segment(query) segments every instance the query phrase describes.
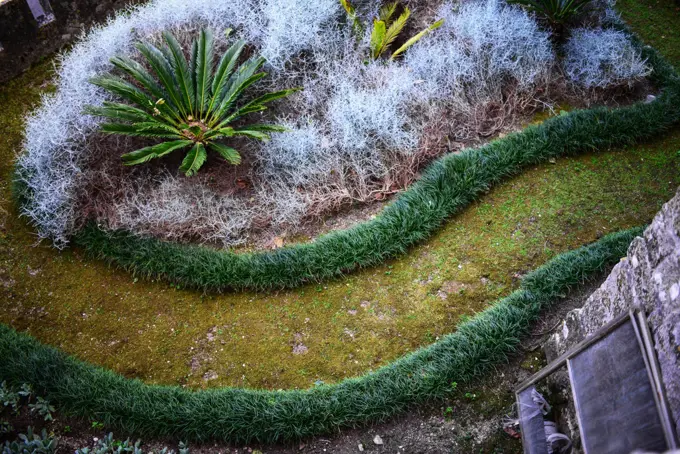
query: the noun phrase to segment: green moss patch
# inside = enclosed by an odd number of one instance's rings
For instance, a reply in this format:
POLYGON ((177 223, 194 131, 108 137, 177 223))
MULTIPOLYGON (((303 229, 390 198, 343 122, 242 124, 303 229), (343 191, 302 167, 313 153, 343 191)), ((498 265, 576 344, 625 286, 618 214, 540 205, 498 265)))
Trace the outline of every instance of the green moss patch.
POLYGON ((524 277, 520 288, 433 344, 392 362, 388 365, 358 378, 345 380, 335 385, 320 385, 305 391, 262 391, 232 388, 195 392, 177 387, 147 385, 138 380, 128 380, 107 370, 91 366, 0 324, 0 357, 3 361, 0 377, 11 385, 27 382, 66 412, 98 419, 109 426, 140 435, 171 436, 191 441, 217 439, 235 442, 257 441, 267 443, 292 440, 333 432, 344 427, 383 420, 420 402, 450 395, 452 383, 467 383, 484 373, 517 348, 521 338, 544 310, 559 302, 569 289, 602 273, 623 256, 633 238, 643 232, 638 228, 605 236, 595 243, 561 255, 524 277))
MULTIPOLYGON (((7 211, 0 241, 0 292, 4 302, 0 307, 0 320, 90 362, 152 383, 185 384, 195 387, 242 385, 270 389, 311 386, 320 380, 329 383, 379 367, 454 330, 460 321, 486 307, 495 299, 511 292, 519 283, 518 277, 557 254, 589 242, 609 232, 648 222, 680 183, 680 161, 674 152, 680 149, 680 132, 646 145, 564 159, 535 167, 495 188, 449 222, 439 233, 401 259, 321 285, 309 285, 296 290, 262 293, 201 294, 162 282, 147 282, 83 257, 78 249, 58 252, 47 245, 35 246, 35 237, 10 206, 8 188, 4 186, 2 207, 7 211)), ((44 69, 37 68, 16 81, 16 86, 27 87, 15 102, 16 107, 0 120, 14 136, 14 142, 2 150, 10 153, 20 147, 20 116, 43 88, 44 69)))
MULTIPOLYGON (((373 369, 453 331, 459 323, 517 287, 521 275, 557 254, 594 240, 605 233, 649 222, 664 201, 669 199, 680 182, 680 129, 643 145, 564 158, 532 168, 494 188, 446 224, 434 237, 411 250, 408 256, 320 285, 309 285, 290 291, 232 294, 203 294, 163 282, 149 282, 88 259, 78 249, 59 252, 47 245, 38 245, 30 228, 19 218, 10 200, 9 182, 13 156, 21 150, 22 116, 39 101, 40 94, 50 89, 51 62, 45 62, 0 89, 0 103, 5 110, 0 119, 0 292, 0 320, 80 358, 151 383, 184 384, 194 387, 245 385, 260 388, 309 387, 320 380, 329 383, 373 369)), ((640 31, 656 45, 659 38, 640 31)))

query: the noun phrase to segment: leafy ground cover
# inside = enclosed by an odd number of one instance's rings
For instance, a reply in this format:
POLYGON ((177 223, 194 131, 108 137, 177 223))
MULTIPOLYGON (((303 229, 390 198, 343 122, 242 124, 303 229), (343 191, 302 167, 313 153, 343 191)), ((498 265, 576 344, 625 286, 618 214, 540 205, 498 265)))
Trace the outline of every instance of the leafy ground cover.
MULTIPOLYGON (((51 62, 44 62, 0 89, 0 102, 5 110, 0 120, 0 189, 0 320, 83 359, 153 383, 179 383, 197 387, 236 385, 270 388, 311 386, 316 381, 332 382, 380 366, 455 329, 458 323, 516 287, 519 276, 558 253, 592 241, 605 233, 648 222, 680 183, 679 129, 644 145, 563 159, 532 169, 490 191, 479 202, 451 220, 441 232, 403 258, 321 286, 311 285, 292 291, 214 295, 185 290, 163 283, 137 281, 129 275, 85 258, 79 250, 56 251, 47 245, 37 245, 31 229, 19 218, 10 200, 9 181, 14 153, 21 149, 22 115, 38 102, 40 94, 50 89, 51 62)), ((678 13, 671 4, 652 2, 621 1, 620 9, 646 42, 660 49, 676 67, 680 62, 677 28, 678 13)))
MULTIPOLYGON (((80 250, 57 252, 47 245, 36 246, 32 231, 18 218, 10 201, 8 182, 11 160, 3 160, 1 263, 2 294, 5 303, 0 306, 0 320, 83 359, 153 383, 179 383, 194 386, 242 385, 267 388, 308 387, 319 380, 329 383, 380 366, 451 331, 462 320, 516 287, 518 276, 556 254, 591 241, 605 233, 646 223, 680 183, 679 162, 675 153, 680 147, 680 134, 676 132, 647 145, 565 159, 533 169, 497 187, 471 207, 450 221, 440 233, 404 258, 321 286, 312 285, 291 291, 213 295, 179 289, 163 283, 137 281, 126 273, 83 258, 80 250)), ((0 96, 9 111, 1 118, 4 141, 2 152, 7 156, 18 150, 21 138, 21 115, 43 92, 50 63, 45 63, 4 87, 0 96)))
POLYGON ((41 344, 33 337, 19 333, 4 325, 0 325, 0 356, 4 358, 0 377, 13 387, 27 381, 36 391, 71 415, 101 418, 104 424, 142 435, 166 437, 171 436, 193 441, 218 440, 239 443, 259 442, 266 443, 293 441, 371 422, 380 422, 416 404, 449 396, 455 383, 469 383, 486 373, 516 350, 522 339, 544 311, 558 304, 569 290, 600 275, 616 263, 625 253, 631 241, 643 232, 641 227, 608 235, 591 244, 560 255, 523 277, 519 288, 438 341, 403 357, 371 373, 333 385, 321 385, 304 391, 292 390, 263 391, 225 387, 196 393, 177 386, 156 386, 125 378, 108 370, 84 363, 52 347, 41 344))

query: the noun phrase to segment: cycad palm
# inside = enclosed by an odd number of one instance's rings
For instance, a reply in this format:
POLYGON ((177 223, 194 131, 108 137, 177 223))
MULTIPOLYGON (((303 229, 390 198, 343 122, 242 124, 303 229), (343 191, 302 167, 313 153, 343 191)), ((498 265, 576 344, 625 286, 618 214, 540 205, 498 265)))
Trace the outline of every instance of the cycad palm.
POLYGON ((151 71, 129 57, 114 57, 111 63, 131 77, 134 84, 110 74, 93 78, 91 82, 130 103, 106 102, 100 107, 88 106, 85 112, 114 120, 101 125, 102 132, 160 139, 165 141, 123 155, 122 160, 128 165, 140 164, 169 154, 174 151, 190 148, 179 169, 188 176, 194 175, 207 160, 207 148, 217 153, 233 165, 241 162, 240 153, 219 141, 229 137, 242 136, 263 140, 269 140, 269 132, 285 130, 279 125, 253 124, 238 128, 229 125, 248 113, 264 111, 268 102, 287 96, 298 89, 289 89, 268 93, 239 106, 238 100, 246 89, 267 75, 258 71, 266 61, 261 57, 252 57, 239 65, 238 61, 245 46, 245 41, 238 40, 226 51, 214 69, 213 39, 209 30, 202 30, 192 45, 190 60, 186 58, 176 38, 168 32, 163 35, 167 45, 159 48, 147 43, 138 43, 137 48, 146 60, 151 71))

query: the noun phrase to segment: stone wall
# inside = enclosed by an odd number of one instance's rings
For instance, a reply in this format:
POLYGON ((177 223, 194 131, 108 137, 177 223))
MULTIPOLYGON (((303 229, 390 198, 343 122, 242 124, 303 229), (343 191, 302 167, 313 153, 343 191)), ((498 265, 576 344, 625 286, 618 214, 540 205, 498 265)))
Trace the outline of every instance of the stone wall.
POLYGON ((141 3, 141 0, 49 0, 57 20, 43 27, 38 26, 25 0, 10 0, 4 2, 0 1, 0 43, 3 49, 0 53, 0 84, 14 77, 35 63, 68 45, 84 31, 94 24, 103 22, 116 11, 134 3, 141 3))
POLYGON ((562 325, 545 346, 549 362, 616 317, 632 308, 644 309, 647 313, 676 430, 680 439, 680 190, 675 197, 664 205, 642 237, 636 238, 629 248, 627 256, 618 263, 601 287, 590 296, 583 307, 569 313, 562 325))

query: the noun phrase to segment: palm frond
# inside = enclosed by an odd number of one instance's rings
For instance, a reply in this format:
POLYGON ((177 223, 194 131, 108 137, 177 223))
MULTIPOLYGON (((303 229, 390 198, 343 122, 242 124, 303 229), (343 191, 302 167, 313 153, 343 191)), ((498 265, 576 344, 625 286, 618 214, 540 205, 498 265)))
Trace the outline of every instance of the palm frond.
POLYGON ((404 6, 404 10, 400 16, 392 23, 390 25, 386 32, 384 40, 384 50, 388 48, 394 41, 399 35, 402 31, 407 21, 410 16, 410 9, 404 6))
POLYGON ((209 119, 209 125, 213 126, 215 122, 226 115, 233 105, 236 100, 249 86, 266 76, 266 73, 255 73, 265 62, 264 58, 260 57, 256 57, 250 59, 244 63, 236 73, 232 75, 225 89, 225 93, 219 106, 213 113, 212 118, 209 119))
POLYGON ((175 78, 170 64, 161 51, 153 45, 144 43, 138 43, 136 47, 145 57, 156 74, 168 95, 167 101, 170 105, 167 109, 175 119, 180 120, 182 115, 186 115, 181 106, 181 95, 176 84, 175 78))
POLYGON ((346 12, 348 17, 352 24, 352 28, 358 40, 362 38, 364 29, 363 25, 359 19, 355 9, 353 5, 347 0, 340 0, 341 5, 342 5, 346 12))
POLYGON ((391 23, 391 19, 395 12, 400 2, 396 1, 395 2, 389 3, 385 5, 380 8, 378 18, 385 23, 387 27, 391 23))
POLYGON ((127 165, 140 164, 180 149, 191 147, 183 159, 180 170, 188 176, 195 175, 207 160, 207 148, 211 149, 233 164, 238 164, 241 158, 237 150, 216 141, 238 136, 268 141, 271 132, 282 132, 286 129, 278 125, 256 124, 235 129, 229 123, 249 113, 267 110, 266 104, 288 96, 301 88, 286 89, 263 94, 238 107, 239 99, 246 89, 264 77, 266 73, 257 71, 266 63, 263 57, 253 56, 239 65, 239 60, 247 43, 240 40, 233 43, 213 69, 213 38, 209 30, 202 30, 197 39, 193 40, 189 61, 176 38, 168 32, 163 34, 165 43, 160 49, 148 43, 138 43, 137 47, 151 69, 128 57, 113 57, 112 64, 130 78, 133 82, 111 75, 95 77, 90 81, 119 99, 105 102, 98 106, 86 106, 84 113, 108 119, 99 128, 105 133, 157 139, 162 142, 123 155, 123 162, 127 165))
POLYGON ((154 117, 143 110, 125 104, 108 102, 104 102, 101 106, 85 106, 84 113, 91 115, 120 120, 124 120, 132 122, 154 121, 154 117))
POLYGON ((193 81, 189 65, 179 43, 173 35, 166 31, 162 34, 168 46, 168 49, 172 57, 171 61, 177 82, 180 95, 180 100, 183 107, 185 115, 194 115, 195 93, 193 86, 193 81))
POLYGON ((100 129, 104 132, 110 134, 118 134, 137 137, 142 137, 162 139, 183 139, 182 135, 178 134, 161 127, 153 128, 150 124, 141 129, 134 124, 110 123, 105 123, 100 126, 100 129))
POLYGON ((212 97, 207 112, 208 118, 212 115, 214 107, 218 106, 224 96, 228 82, 237 64, 239 58, 245 46, 245 41, 239 40, 231 46, 223 56, 219 64, 218 65, 212 85, 212 97))
POLYGON ((158 99, 167 97, 167 93, 164 89, 143 66, 130 58, 125 56, 118 56, 111 59, 111 63, 115 66, 131 76, 143 86, 149 92, 158 99))
POLYGON ((259 140, 266 142, 270 140, 270 135, 266 133, 261 131, 253 130, 247 127, 241 129, 235 129, 233 133, 234 136, 240 136, 247 137, 259 140))
POLYGON ((134 165, 150 161, 152 159, 164 156, 176 150, 185 148, 192 145, 194 142, 187 140, 178 140, 174 141, 170 141, 143 148, 126 154, 122 155, 122 159, 126 165, 134 165))
POLYGON ((237 150, 217 142, 211 142, 207 145, 210 149, 216 152, 231 164, 236 165, 240 164, 241 160, 241 157, 237 150))
POLYGON ((198 41, 198 46, 195 71, 196 73, 196 109, 197 114, 200 119, 205 119, 206 111, 211 93, 211 85, 210 81, 212 76, 213 56, 213 40, 212 33, 205 29, 201 31, 198 41))
POLYGON ((370 47, 372 58, 376 59, 380 57, 384 50, 384 46, 386 31, 386 26, 385 22, 377 19, 375 19, 373 29, 371 34, 370 43, 370 47))
POLYGON ((133 103, 144 109, 147 109, 155 103, 147 93, 133 85, 117 77, 109 75, 104 76, 97 76, 89 79, 89 82, 123 98, 124 99, 133 103))
POLYGON ((429 26, 408 40, 399 48, 391 55, 390 60, 395 58, 404 52, 422 38, 443 25, 445 19, 440 19, 429 26))
POLYGON ((281 125, 261 124, 251 124, 247 125, 247 129, 255 131, 280 132, 285 132, 289 129, 281 125))
POLYGON ((207 153, 205 147, 201 142, 197 142, 187 154, 182 162, 180 167, 180 171, 184 172, 186 176, 191 176, 195 175, 205 162, 207 158, 207 153))

